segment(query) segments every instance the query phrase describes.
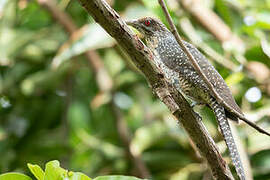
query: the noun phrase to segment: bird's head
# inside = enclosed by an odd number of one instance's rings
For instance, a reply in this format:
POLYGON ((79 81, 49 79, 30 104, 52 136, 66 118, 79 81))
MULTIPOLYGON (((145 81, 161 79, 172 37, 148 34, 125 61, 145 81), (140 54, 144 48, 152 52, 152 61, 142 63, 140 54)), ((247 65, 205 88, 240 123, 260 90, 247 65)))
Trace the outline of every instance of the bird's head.
POLYGON ((168 30, 164 24, 159 20, 151 17, 146 17, 138 19, 127 21, 126 22, 127 24, 135 28, 141 33, 145 36, 148 37, 156 34, 157 33, 168 32, 168 30))

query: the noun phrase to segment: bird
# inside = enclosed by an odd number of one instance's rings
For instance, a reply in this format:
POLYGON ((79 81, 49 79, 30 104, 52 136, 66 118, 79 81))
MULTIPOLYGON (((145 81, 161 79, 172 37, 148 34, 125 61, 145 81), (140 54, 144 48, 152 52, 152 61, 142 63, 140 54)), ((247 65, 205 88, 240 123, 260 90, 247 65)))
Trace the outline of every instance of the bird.
POLYGON ((229 88, 222 77, 214 67, 209 62, 205 56, 194 46, 192 44, 182 40, 183 44, 192 55, 199 65, 202 72, 207 78, 209 80, 224 103, 220 103, 211 92, 207 84, 201 76, 197 72, 190 61, 188 57, 178 43, 174 36, 159 19, 151 17, 145 17, 126 21, 126 23, 139 31, 144 37, 147 46, 152 52, 155 58, 154 59, 155 63, 161 70, 164 74, 167 80, 186 96, 192 100, 197 104, 206 105, 211 108, 214 113, 226 144, 228 148, 231 159, 238 175, 241 180, 245 180, 246 178, 242 163, 231 130, 228 120, 229 119, 238 123, 240 119, 242 120, 256 129, 260 132, 269 135, 269 133, 259 127, 254 123, 246 119, 240 108, 235 101, 229 88))

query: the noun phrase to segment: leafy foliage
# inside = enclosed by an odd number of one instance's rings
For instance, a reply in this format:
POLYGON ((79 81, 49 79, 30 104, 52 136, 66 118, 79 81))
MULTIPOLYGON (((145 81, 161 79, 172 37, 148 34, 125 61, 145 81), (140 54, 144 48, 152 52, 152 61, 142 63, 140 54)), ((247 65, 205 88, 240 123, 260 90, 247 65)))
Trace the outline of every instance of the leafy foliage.
MULTIPOLYGON (((146 82, 122 50, 87 14, 77 1, 63 0, 39 0, 35 1, 19 0, 0 0, 0 167, 0 174, 13 171, 28 173, 26 163, 43 164, 52 159, 58 159, 64 167, 85 173, 90 177, 105 178, 100 175, 122 174, 141 177, 134 159, 130 157, 130 153, 139 158, 147 168, 153 179, 201 179, 210 175, 206 166, 202 166, 202 159, 197 156, 182 128, 176 122, 163 104, 153 96, 146 82), (72 22, 78 29, 71 35, 58 19, 54 17, 51 9, 45 3, 54 2, 58 13, 62 12, 69 16, 72 22), (90 56, 94 62, 102 62, 94 64, 86 54, 88 50, 94 51, 98 56, 90 56)), ((243 49, 235 41, 221 42, 201 25, 199 21, 183 8, 179 1, 167 0, 175 23, 186 40, 191 41, 207 56, 229 85, 236 100, 249 119, 256 120, 258 124, 269 131, 270 107, 270 41, 270 5, 269 0, 227 0, 201 1, 202 5, 214 12, 224 21, 238 39, 242 39, 243 49), (223 59, 219 63, 216 59, 223 59)), ((244 124, 237 127, 239 136, 250 160, 254 179, 263 180, 270 178, 270 143, 269 138, 258 133, 244 124)), ((108 0, 124 19, 129 19, 152 15, 159 17, 166 24, 164 16, 156 0, 108 0)), ((196 107, 208 129, 225 157, 228 155, 213 115, 207 107, 196 107)), ((57 161, 50 161, 45 168, 45 172, 37 165, 28 165, 33 175, 38 179, 53 176, 57 178, 64 174, 71 177, 68 171, 62 169, 57 161)), ((5 178, 12 177, 30 179, 26 175, 15 173, 4 174, 5 178)), ((87 177, 80 173, 73 173, 74 176, 87 177)))
MULTIPOLYGON (((84 174, 79 172, 76 172, 68 171, 60 167, 60 163, 58 161, 54 160, 47 163, 45 168, 45 172, 37 165, 28 164, 28 167, 34 176, 36 180, 92 180, 84 174)), ((0 175, 0 180, 30 180, 32 179, 28 176, 18 173, 8 173, 0 175)), ((94 180, 139 180, 139 178, 132 177, 126 176, 101 176, 93 179, 94 180)))

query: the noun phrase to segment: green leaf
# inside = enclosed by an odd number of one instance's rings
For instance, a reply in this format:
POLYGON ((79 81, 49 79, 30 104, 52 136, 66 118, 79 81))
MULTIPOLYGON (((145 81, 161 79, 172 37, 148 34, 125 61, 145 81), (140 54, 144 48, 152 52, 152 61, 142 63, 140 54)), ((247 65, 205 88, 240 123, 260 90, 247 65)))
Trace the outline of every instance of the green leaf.
POLYGON ((79 172, 68 172, 68 177, 69 175, 68 179, 71 180, 91 180, 91 178, 90 178, 84 174, 79 172))
POLYGON ((38 180, 43 180, 44 178, 44 174, 45 174, 43 170, 37 165, 33 165, 29 163, 27 165, 31 172, 37 179, 38 180))
POLYGON ((32 173, 37 179, 38 180, 64 180, 91 180, 91 178, 90 178, 84 174, 79 172, 71 172, 73 171, 68 172, 68 171, 60 167, 60 163, 56 160, 47 162, 45 172, 37 165, 28 164, 28 166, 32 173))
POLYGON ((128 176, 120 176, 114 175, 116 176, 101 176, 94 179, 95 180, 140 180, 142 179, 134 177, 128 176))
POLYGON ((69 177, 68 176, 67 170, 64 169, 60 167, 60 165, 59 161, 55 160, 53 161, 51 161, 46 164, 45 173, 45 175, 44 180, 61 180, 65 177, 69 177))
POLYGON ((32 180, 30 177, 20 173, 10 172, 12 173, 7 173, 0 175, 0 180, 32 180))

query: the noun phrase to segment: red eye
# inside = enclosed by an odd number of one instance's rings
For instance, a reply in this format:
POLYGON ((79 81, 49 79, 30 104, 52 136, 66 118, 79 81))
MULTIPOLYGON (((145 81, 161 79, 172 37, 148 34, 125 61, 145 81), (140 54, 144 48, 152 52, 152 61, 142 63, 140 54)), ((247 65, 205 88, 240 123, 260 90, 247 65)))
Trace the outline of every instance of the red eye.
POLYGON ((146 26, 149 26, 150 25, 150 21, 149 20, 145 20, 145 22, 144 22, 146 26))

